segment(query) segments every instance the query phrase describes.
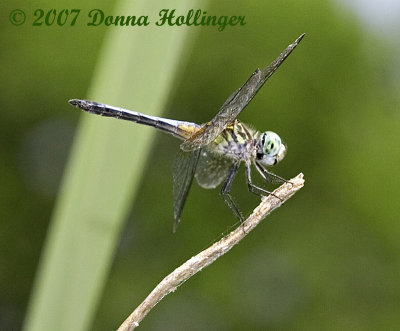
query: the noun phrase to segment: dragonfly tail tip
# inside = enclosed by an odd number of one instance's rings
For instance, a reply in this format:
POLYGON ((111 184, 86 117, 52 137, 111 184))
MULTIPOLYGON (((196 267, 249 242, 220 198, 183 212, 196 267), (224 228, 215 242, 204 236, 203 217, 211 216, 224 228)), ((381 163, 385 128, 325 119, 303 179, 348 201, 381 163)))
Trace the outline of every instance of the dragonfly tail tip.
POLYGON ((91 110, 92 106, 93 103, 89 101, 85 100, 77 99, 70 99, 68 102, 73 106, 74 106, 83 110, 87 111, 91 110))
POLYGON ((68 102, 72 105, 76 107, 79 107, 80 103, 81 105, 81 100, 77 99, 70 99, 68 102))
POLYGON ((302 33, 296 40, 295 43, 296 45, 304 38, 305 34, 306 33, 302 33))

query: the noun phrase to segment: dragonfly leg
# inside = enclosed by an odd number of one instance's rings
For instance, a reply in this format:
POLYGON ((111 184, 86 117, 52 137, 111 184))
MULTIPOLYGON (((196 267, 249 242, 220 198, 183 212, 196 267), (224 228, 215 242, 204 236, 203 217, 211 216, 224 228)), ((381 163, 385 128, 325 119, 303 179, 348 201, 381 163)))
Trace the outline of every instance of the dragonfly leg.
POLYGON ((244 220, 241 213, 234 202, 230 194, 230 190, 235 176, 238 170, 238 169, 240 162, 236 162, 231 169, 227 178, 220 192, 225 202, 231 210, 235 217, 236 217, 242 224, 244 220))
POLYGON ((268 191, 262 188, 257 186, 252 183, 251 174, 251 166, 250 164, 246 164, 246 174, 248 186, 249 191, 254 194, 261 196, 265 196, 272 195, 282 201, 283 200, 271 192, 268 191))
POLYGON ((263 167, 260 163, 256 162, 255 163, 256 168, 260 174, 265 180, 274 184, 278 184, 289 183, 293 185, 291 182, 269 171, 263 167))

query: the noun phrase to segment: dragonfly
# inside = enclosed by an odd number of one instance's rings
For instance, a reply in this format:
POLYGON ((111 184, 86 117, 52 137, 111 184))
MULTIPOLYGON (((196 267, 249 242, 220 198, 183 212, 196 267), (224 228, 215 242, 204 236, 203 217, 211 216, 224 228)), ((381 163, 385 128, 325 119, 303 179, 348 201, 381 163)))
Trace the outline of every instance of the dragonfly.
POLYGON ((256 69, 244 84, 228 97, 213 119, 201 125, 190 122, 169 119, 147 115, 142 113, 88 100, 75 99, 69 100, 70 104, 89 113, 130 121, 140 124, 147 125, 168 133, 182 140, 179 151, 175 159, 173 169, 173 199, 174 221, 173 232, 175 232, 180 219, 194 177, 200 186, 207 189, 217 188, 222 182, 221 195, 236 218, 243 224, 244 217, 234 201, 230 193, 233 181, 241 163, 244 162, 248 188, 250 192, 260 196, 267 196, 273 193, 252 183, 252 167, 254 167, 264 180, 276 184, 281 184, 288 181, 269 171, 266 167, 274 166, 286 156, 287 147, 277 133, 271 131, 259 132, 240 122, 237 118, 240 113, 251 101, 265 83, 297 46, 306 34, 302 34, 279 55, 272 63, 262 70, 256 69))

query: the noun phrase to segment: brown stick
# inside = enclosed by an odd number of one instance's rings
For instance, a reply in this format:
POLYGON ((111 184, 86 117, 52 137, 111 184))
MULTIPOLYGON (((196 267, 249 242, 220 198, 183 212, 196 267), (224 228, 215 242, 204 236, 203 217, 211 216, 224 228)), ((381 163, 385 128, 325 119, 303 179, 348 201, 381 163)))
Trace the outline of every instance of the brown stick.
POLYGON ((130 331, 135 329, 151 309, 168 294, 176 290, 176 288, 192 276, 213 262, 228 251, 241 240, 254 228, 270 213, 285 202, 299 190, 303 187, 304 183, 303 174, 300 174, 278 188, 272 193, 276 196, 271 195, 262 198, 262 201, 259 206, 255 208, 253 212, 244 223, 219 241, 190 259, 176 269, 162 280, 148 296, 131 314, 121 325, 117 331, 130 331))

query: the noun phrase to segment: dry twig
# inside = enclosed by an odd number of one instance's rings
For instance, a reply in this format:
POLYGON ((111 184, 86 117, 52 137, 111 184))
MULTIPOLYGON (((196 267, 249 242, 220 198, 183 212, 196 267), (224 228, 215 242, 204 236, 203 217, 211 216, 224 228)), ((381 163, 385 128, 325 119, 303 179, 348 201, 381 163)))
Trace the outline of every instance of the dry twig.
POLYGON ((121 325, 117 331, 130 331, 136 328, 142 320, 152 308, 168 294, 176 290, 176 288, 192 276, 213 262, 218 258, 227 252, 242 239, 266 217, 270 213, 275 209, 280 206, 299 190, 303 187, 304 183, 303 174, 301 173, 275 190, 272 195, 262 198, 262 201, 245 222, 223 238, 187 261, 163 279, 148 296, 131 314, 121 325))

